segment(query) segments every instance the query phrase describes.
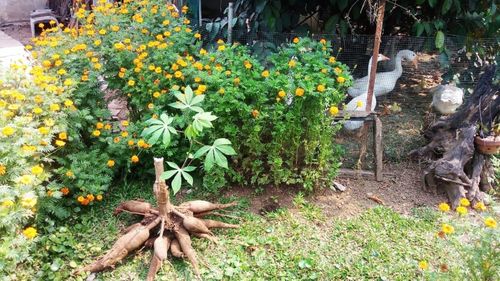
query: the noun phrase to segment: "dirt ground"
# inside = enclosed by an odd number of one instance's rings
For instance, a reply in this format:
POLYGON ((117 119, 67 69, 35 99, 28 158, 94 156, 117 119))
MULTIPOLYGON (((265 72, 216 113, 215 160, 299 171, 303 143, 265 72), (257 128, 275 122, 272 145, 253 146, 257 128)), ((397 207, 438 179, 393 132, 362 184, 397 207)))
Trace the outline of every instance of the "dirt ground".
POLYGON ((11 37, 21 42, 22 44, 27 45, 31 43, 31 30, 29 24, 17 25, 12 25, 4 26, 0 28, 0 30, 1 30, 11 37))
MULTIPOLYGON (((367 209, 380 204, 368 197, 374 197, 380 199, 383 205, 387 206, 403 214, 409 214, 413 208, 425 206, 434 207, 447 199, 444 195, 436 195, 422 191, 421 172, 416 162, 405 164, 394 164, 386 165, 385 170, 386 174, 382 182, 367 180, 360 178, 356 179, 339 177, 336 181, 347 187, 346 191, 342 192, 326 188, 305 196, 306 200, 321 208, 325 217, 335 217, 346 218, 356 216, 367 209)), ((272 187, 266 188, 260 193, 256 193, 254 188, 235 187, 222 194, 226 197, 234 196, 248 198, 250 202, 250 211, 259 214, 279 208, 285 208, 294 209, 293 199, 301 189, 272 187)))

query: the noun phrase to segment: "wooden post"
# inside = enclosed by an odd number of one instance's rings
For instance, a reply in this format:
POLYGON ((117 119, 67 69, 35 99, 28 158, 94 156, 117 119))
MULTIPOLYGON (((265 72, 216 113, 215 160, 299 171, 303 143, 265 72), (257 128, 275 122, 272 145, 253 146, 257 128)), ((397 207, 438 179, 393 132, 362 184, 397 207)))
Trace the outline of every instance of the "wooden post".
POLYGON ((161 176, 164 171, 164 163, 163 165, 164 159, 162 158, 154 158, 155 176, 155 182, 153 188, 154 193, 157 200, 159 212, 161 217, 165 219, 168 224, 169 222, 167 214, 170 213, 171 209, 171 205, 170 205, 168 188, 164 180, 161 180, 161 176))
POLYGON ((365 109, 367 112, 371 112, 372 100, 376 75, 377 67, 377 59, 379 54, 379 50, 382 30, 385 7, 386 0, 380 0, 379 3, 377 19, 375 37, 373 49, 372 63, 371 65, 369 81, 368 87, 366 107, 365 109))
POLYGON ((374 143, 375 165, 375 177, 377 181, 383 181, 383 154, 382 133, 382 124, 378 116, 374 115, 374 143))
POLYGON ((228 7, 228 33, 227 40, 229 44, 232 44, 232 30, 233 12, 234 14, 233 7, 233 2, 229 2, 228 7))

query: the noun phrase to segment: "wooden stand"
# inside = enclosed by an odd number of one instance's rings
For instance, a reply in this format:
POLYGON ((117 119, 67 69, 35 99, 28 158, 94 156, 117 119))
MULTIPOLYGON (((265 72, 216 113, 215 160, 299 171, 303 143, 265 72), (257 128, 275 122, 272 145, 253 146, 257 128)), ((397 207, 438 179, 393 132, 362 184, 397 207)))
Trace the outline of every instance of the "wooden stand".
POLYGON ((369 178, 374 179, 377 181, 383 181, 383 156, 382 133, 382 123, 376 112, 370 113, 362 111, 345 112, 341 111, 335 119, 338 120, 344 120, 345 116, 349 116, 350 120, 357 121, 373 122, 374 127, 373 134, 374 165, 374 171, 357 170, 349 169, 340 169, 340 175, 350 177, 356 177, 360 176, 369 178))

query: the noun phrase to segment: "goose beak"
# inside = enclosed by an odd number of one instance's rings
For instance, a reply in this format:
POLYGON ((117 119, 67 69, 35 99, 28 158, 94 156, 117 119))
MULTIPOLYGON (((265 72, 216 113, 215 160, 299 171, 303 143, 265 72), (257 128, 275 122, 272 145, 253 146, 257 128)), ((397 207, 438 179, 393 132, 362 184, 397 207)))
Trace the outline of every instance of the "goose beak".
POLYGON ((381 55, 382 59, 381 57, 381 61, 390 60, 390 58, 384 55, 381 55))
POLYGON ((412 62, 416 70, 417 68, 418 70, 418 61, 416 57, 415 57, 412 62))

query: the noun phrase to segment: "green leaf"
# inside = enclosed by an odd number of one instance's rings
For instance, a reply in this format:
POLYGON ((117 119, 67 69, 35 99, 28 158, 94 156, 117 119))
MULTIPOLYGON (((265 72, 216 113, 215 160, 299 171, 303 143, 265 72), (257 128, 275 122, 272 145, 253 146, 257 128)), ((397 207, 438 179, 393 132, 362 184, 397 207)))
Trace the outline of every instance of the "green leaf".
POLYGON ((184 168, 183 171, 190 172, 194 171, 196 168, 195 166, 188 166, 184 168))
POLYGON ((172 188, 174 195, 180 190, 182 182, 181 172, 178 172, 172 181, 171 186, 172 184, 172 188))
POLYGON ((192 186, 193 184, 193 180, 192 176, 188 173, 183 171, 182 174, 183 177, 186 181, 187 182, 192 186))
POLYGON ((234 149, 230 146, 226 145, 221 145, 223 146, 218 146, 217 149, 218 150, 222 152, 223 154, 228 155, 235 155, 237 154, 234 149))
POLYGON ((416 25, 416 36, 421 36, 424 31, 424 25, 421 23, 418 22, 414 25, 416 25))
POLYGON ((204 167, 206 171, 210 171, 213 166, 215 161, 214 154, 214 150, 210 149, 212 150, 209 150, 206 156, 204 163, 204 167))
POLYGON ((156 144, 156 143, 161 136, 162 135, 162 131, 160 130, 158 130, 154 132, 148 140, 147 142, 152 145, 156 144))
POLYGON ((223 138, 219 138, 214 141, 213 146, 227 145, 231 145, 231 142, 227 139, 223 138))
POLYGON ((428 0, 429 5, 431 8, 435 6, 437 2, 437 0, 428 0))
POLYGON ((196 137, 197 135, 198 137, 198 132, 196 131, 192 125, 190 125, 185 129, 185 133, 184 131, 186 137, 191 140, 192 139, 196 137))
POLYGON ((338 0, 337 3, 340 11, 342 11, 347 7, 348 1, 349 0, 338 0))
POLYGON ((167 165, 174 169, 175 169, 179 170, 180 168, 177 164, 173 162, 168 162, 167 160, 167 165))
POLYGON ((443 48, 444 44, 445 36, 443 32, 442 31, 438 31, 436 34, 435 40, 435 44, 436 48, 441 49, 443 48))
POLYGON ((162 113, 159 120, 151 118, 144 123, 149 124, 154 124, 149 127, 145 128, 140 135, 148 139, 148 143, 152 145, 156 144, 163 135, 163 139, 162 141, 165 146, 169 146, 171 139, 171 134, 177 134, 177 133, 174 127, 168 126, 173 122, 174 118, 170 117, 165 113, 162 113), (150 121, 154 119, 156 121, 150 121))
POLYGON ((164 180, 168 180, 169 179, 174 175, 179 172, 177 171, 179 170, 171 170, 163 172, 161 176, 160 175, 160 179, 164 180))
POLYGON ((214 156, 215 162, 217 165, 227 169, 228 167, 228 162, 226 157, 220 152, 216 150, 214 152, 214 156))
MULTIPOLYGON (((164 127, 161 125, 153 125, 153 126, 145 128, 141 134, 141 136, 145 137, 152 134, 153 133, 158 130, 162 129, 164 127)), ((162 124, 164 123, 159 122, 162 124)))
POLYGON ((445 0, 442 6, 441 13, 443 15, 447 13, 450 9, 453 2, 452 0, 445 0))
POLYGON ((206 153, 211 149, 211 146, 203 146, 194 153, 193 158, 196 159, 202 156, 206 153))

